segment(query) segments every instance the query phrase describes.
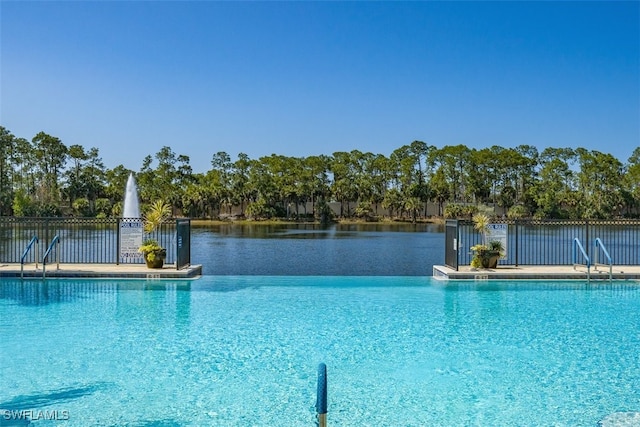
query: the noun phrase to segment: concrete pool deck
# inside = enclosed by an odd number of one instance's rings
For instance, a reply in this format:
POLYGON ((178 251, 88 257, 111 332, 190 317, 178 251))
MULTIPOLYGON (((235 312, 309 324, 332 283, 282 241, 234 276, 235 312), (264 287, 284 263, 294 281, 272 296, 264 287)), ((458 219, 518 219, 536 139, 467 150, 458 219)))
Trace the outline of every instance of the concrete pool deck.
MULTIPOLYGON (((500 265, 494 269, 474 269, 467 265, 459 267, 458 271, 443 265, 434 265, 433 270, 433 276, 438 279, 447 280, 510 280, 557 279, 562 280, 567 279, 588 280, 587 267, 580 265, 575 268, 569 265, 557 266, 528 266, 500 265)), ((614 280, 640 280, 640 266, 617 266, 613 265, 611 275, 614 280)), ((590 270, 590 280, 609 280, 609 267, 599 265, 597 271, 593 265, 590 270)))
MULTIPOLYGON (((166 264, 160 269, 152 269, 143 264, 68 264, 60 263, 59 269, 55 263, 46 265, 46 278, 103 278, 126 279, 194 279, 202 276, 202 265, 192 265, 177 271, 175 264, 166 264)), ((0 278, 9 277, 21 277, 21 264, 0 263, 0 278)), ((43 278, 43 265, 39 263, 37 269, 34 263, 24 265, 23 274, 25 278, 43 278)))
MULTIPOLYGON (((58 270, 55 264, 48 264, 46 268, 46 278, 87 278, 158 279, 192 279, 199 278, 202 274, 202 265, 192 265, 176 271, 175 264, 167 264, 161 269, 151 269, 142 264, 69 264, 61 263, 58 270)), ((474 269, 467 265, 459 267, 458 271, 442 265, 433 265, 433 278, 444 280, 503 280, 564 279, 587 280, 587 271, 586 266, 577 266, 574 270, 573 266, 524 266, 500 265, 494 269, 474 269)), ((617 280, 640 280, 640 265, 636 266, 612 266, 612 279, 617 280)), ((0 278, 21 277, 21 264, 0 263, 0 278)), ((25 278, 43 278, 42 264, 24 264, 23 274, 25 278)), ((590 272, 590 280, 609 280, 609 267, 599 266, 597 270, 592 266, 590 272)))

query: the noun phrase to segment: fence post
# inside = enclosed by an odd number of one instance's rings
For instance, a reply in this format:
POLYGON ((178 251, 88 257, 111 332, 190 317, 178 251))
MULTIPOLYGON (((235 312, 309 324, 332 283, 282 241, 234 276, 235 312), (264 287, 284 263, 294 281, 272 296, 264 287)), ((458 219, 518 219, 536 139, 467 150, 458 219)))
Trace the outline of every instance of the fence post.
POLYGON ((117 218, 116 227, 116 246, 115 250, 116 260, 116 265, 120 265, 120 257, 121 231, 121 218, 117 218))
POLYGON ((455 231, 456 238, 455 242, 456 260, 456 271, 459 271, 460 259, 460 250, 459 252, 460 244, 460 221, 456 219, 455 225, 456 223, 456 233, 455 231))
POLYGON ((518 223, 518 219, 514 219, 515 235, 515 265, 517 268, 519 261, 519 244, 518 223))
POLYGON ((590 253, 589 236, 589 219, 585 220, 585 245, 587 246, 585 250, 588 257, 592 256, 591 255, 590 253))

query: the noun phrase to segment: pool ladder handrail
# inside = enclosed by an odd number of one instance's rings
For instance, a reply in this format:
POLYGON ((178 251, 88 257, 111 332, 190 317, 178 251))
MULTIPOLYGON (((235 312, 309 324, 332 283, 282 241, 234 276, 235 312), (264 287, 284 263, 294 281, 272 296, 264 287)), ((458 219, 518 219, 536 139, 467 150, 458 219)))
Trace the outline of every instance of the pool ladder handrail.
MULTIPOLYGON (((46 251, 43 257, 43 262, 42 260, 43 266, 43 279, 45 278, 46 274, 46 265, 47 259, 50 253, 59 242, 60 241, 59 236, 60 235, 56 235, 51 242, 46 251)), ((57 268, 55 269, 59 270, 60 259, 60 255, 59 250, 56 250, 56 254, 57 268)))
MULTIPOLYGON (((38 237, 34 235, 30 241, 22 254, 20 263, 21 265, 21 279, 25 278, 24 277, 23 273, 25 260, 32 247, 35 244, 37 247, 39 243, 38 237)), ((37 249, 36 250, 36 254, 34 257, 35 262, 35 266, 36 270, 38 268, 38 264, 37 249)))
POLYGON ((573 245, 573 269, 575 270, 577 265, 581 266, 586 264, 577 263, 578 257, 578 249, 586 261, 587 273, 587 278, 590 283, 590 271, 591 263, 590 259, 580 241, 578 238, 574 238, 573 245))
POLYGON ((318 367, 317 392, 316 407, 318 427, 326 427, 327 423, 327 368, 325 363, 320 363, 318 367))
POLYGON ((600 238, 596 238, 594 242, 594 260, 593 264, 595 270, 598 270, 598 266, 609 267, 609 281, 612 282, 612 259, 608 251, 600 238), (603 264, 598 262, 598 255, 599 253, 598 248, 600 248, 602 252, 605 256, 609 264, 603 264))

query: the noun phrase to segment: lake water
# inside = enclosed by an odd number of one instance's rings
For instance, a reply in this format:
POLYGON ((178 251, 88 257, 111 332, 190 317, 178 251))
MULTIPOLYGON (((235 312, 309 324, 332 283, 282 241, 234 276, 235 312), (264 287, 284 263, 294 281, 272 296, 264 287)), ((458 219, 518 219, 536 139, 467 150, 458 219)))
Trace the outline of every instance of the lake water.
POLYGON ((200 226, 192 225, 191 244, 191 264, 202 264, 204 275, 274 275, 385 276, 431 276, 433 264, 444 264, 444 227, 436 224, 368 224, 346 225, 333 224, 325 227, 309 224, 259 225, 233 225, 200 226))

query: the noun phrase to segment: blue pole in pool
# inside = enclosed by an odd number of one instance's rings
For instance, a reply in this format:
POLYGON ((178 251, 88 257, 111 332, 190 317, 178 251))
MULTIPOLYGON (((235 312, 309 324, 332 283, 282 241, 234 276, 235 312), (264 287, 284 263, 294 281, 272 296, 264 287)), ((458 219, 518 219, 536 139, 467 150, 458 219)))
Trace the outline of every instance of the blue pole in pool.
POLYGON ((317 397, 316 406, 319 427, 326 427, 327 401, 327 377, 326 366, 324 363, 320 363, 318 367, 317 397))

